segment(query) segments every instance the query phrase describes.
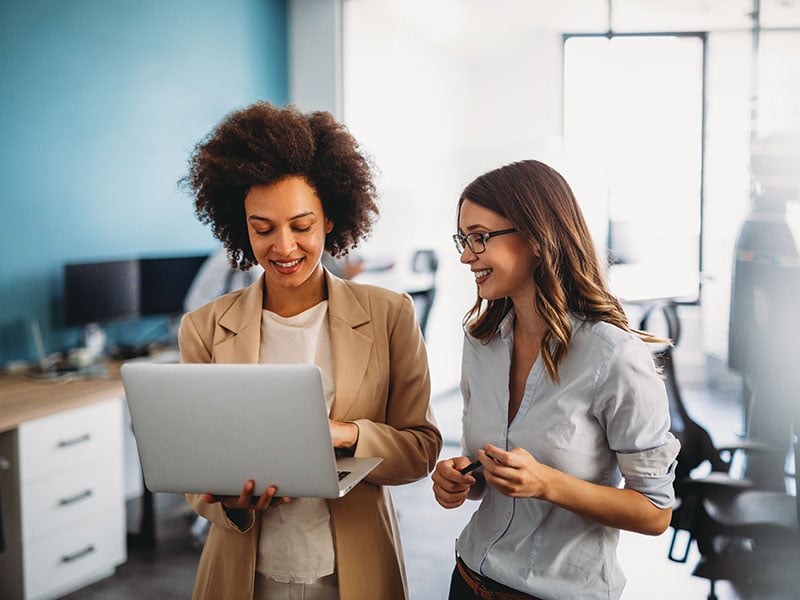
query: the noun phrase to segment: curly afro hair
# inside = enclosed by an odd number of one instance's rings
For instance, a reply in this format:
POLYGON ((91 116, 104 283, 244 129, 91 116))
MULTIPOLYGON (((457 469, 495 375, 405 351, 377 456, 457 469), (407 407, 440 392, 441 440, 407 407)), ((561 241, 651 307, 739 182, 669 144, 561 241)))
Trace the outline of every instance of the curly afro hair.
POLYGON ((249 241, 243 200, 252 186, 270 185, 288 176, 301 176, 314 188, 320 198, 325 215, 335 225, 326 238, 325 248, 334 256, 342 256, 368 236, 378 215, 373 166, 369 158, 362 153, 355 138, 328 112, 301 113, 294 105, 282 109, 267 102, 258 102, 248 107, 229 113, 208 135, 195 146, 189 161, 189 171, 180 183, 194 195, 195 213, 202 223, 211 225, 214 235, 225 245, 231 265, 246 270, 256 263, 249 241))

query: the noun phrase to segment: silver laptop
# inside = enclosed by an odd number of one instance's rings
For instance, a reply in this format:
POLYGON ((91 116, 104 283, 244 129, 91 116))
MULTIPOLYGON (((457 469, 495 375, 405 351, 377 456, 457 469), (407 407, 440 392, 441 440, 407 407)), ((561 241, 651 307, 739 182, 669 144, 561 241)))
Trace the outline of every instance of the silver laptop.
POLYGON ((277 496, 334 498, 343 496, 381 462, 383 458, 334 457, 320 370, 314 365, 172 364, 126 363, 120 368, 145 483, 152 492, 204 493, 239 495, 247 479, 255 480, 255 495, 260 495, 269 485, 277 485, 277 496))

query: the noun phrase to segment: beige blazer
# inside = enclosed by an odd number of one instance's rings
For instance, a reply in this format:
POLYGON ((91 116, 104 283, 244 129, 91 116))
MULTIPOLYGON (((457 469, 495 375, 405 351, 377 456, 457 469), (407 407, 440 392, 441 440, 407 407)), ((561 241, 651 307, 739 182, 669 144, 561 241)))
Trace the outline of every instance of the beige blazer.
MULTIPOLYGON (((399 532, 391 497, 385 486, 409 483, 426 476, 433 468, 443 443, 430 407, 430 383, 426 352, 411 300, 407 295, 339 279, 327 272, 330 327, 336 393, 331 412, 332 420, 356 422, 360 430, 355 456, 381 456, 385 460, 362 482, 343 498, 329 501, 334 539, 341 600, 402 599, 408 597, 399 532)), ((226 295, 184 316, 179 327, 181 362, 258 363, 264 281, 263 276, 251 286, 226 295)), ((219 504, 206 505, 200 495, 186 495, 195 510, 212 522, 197 570, 193 599, 239 600, 252 598, 260 522, 253 511, 224 511, 219 504)))

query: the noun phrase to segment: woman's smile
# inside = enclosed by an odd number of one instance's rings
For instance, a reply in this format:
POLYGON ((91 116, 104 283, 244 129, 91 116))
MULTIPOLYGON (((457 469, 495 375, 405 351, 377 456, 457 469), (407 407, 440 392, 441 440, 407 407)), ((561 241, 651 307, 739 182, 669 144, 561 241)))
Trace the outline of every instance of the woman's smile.
POLYGON ((295 273, 299 269, 301 264, 306 258, 299 258, 292 260, 287 261, 271 260, 269 261, 271 265, 273 265, 278 272, 286 275, 295 273))
POLYGON ((473 271, 474 278, 477 285, 480 285, 485 282, 493 270, 489 268, 478 270, 473 271))

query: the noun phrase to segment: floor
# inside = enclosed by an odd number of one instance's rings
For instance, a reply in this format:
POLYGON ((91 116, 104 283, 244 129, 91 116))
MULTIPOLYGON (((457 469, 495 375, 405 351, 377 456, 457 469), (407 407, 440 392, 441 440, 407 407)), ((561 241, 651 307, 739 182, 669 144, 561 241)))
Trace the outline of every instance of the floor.
MULTIPOLYGON (((199 552, 190 533, 191 517, 180 504, 173 503, 158 511, 157 535, 158 543, 154 551, 130 549, 128 561, 117 569, 115 575, 66 597, 70 600, 122 600, 147 598, 189 600, 199 552)), ((403 541, 411 600, 437 600, 446 598, 453 557, 453 541, 477 505, 472 502, 449 512, 434 502, 429 478, 393 489, 403 541)), ((706 580, 691 576, 691 572, 698 556, 694 547, 686 564, 673 563, 666 558, 672 533, 671 529, 661 536, 649 537, 623 532, 618 555, 629 580, 622 600, 664 600, 705 599, 710 585, 706 580)), ((706 425, 715 434, 732 434, 741 430, 737 399, 734 394, 712 394, 705 390, 684 389, 686 404, 692 408, 695 418, 706 425)), ((445 441, 442 457, 457 455, 460 435, 460 400, 456 393, 436 398, 433 404, 445 441)), ((791 600, 800 596, 741 595, 725 582, 717 584, 718 600, 791 600)))

